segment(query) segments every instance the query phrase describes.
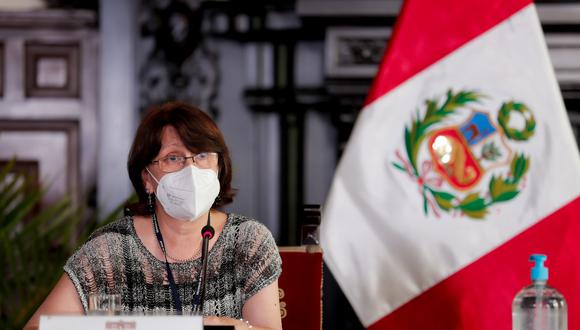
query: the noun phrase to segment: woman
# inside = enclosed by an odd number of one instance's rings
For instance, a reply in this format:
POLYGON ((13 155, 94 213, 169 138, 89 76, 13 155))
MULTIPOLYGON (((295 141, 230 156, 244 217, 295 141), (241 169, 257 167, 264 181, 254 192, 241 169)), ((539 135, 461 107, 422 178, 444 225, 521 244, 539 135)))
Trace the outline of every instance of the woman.
POLYGON ((233 325, 238 329, 281 329, 277 280, 281 272, 281 260, 271 233, 260 223, 242 216, 224 213, 215 209, 232 201, 230 156, 222 135, 214 122, 203 111, 182 103, 168 103, 149 112, 140 124, 129 155, 128 168, 130 178, 140 201, 130 207, 131 214, 94 232, 88 241, 75 252, 66 263, 63 276, 26 326, 36 326, 40 315, 68 312, 86 313, 88 306, 87 299, 89 294, 104 293, 121 295, 123 311, 151 313, 190 313, 199 307, 200 292, 197 288, 201 266, 202 228, 210 222, 215 232, 209 243, 205 292, 203 306, 204 324, 219 325, 233 325))

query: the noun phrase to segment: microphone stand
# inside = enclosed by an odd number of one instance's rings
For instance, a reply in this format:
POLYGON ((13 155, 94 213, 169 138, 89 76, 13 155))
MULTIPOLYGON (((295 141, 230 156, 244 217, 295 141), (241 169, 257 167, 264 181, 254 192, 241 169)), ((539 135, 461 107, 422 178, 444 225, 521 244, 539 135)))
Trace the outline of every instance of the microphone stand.
POLYGON ((209 241, 214 237, 215 231, 211 225, 210 218, 210 212, 208 212, 208 220, 207 225, 203 227, 201 231, 202 239, 202 252, 201 259, 202 265, 199 276, 198 284, 194 298, 194 302, 193 311, 201 315, 203 312, 203 304, 205 297, 206 275, 207 271, 208 251, 209 241))

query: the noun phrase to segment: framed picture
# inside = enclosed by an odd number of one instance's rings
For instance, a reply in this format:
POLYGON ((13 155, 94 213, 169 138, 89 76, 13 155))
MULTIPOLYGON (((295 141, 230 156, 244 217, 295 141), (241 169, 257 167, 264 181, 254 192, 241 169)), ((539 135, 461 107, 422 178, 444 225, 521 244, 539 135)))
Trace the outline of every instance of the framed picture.
POLYGON ((79 44, 50 44, 44 43, 28 42, 25 46, 25 96, 32 97, 78 98, 80 94, 80 48, 79 44))
MULTIPOLYGON (((30 160, 15 160, 11 170, 7 176, 14 175, 22 175, 27 178, 31 181, 33 185, 40 186, 40 183, 38 177, 38 172, 39 166, 38 161, 30 160)), ((9 164, 12 160, 8 159, 0 159, 0 168, 3 168, 9 164)))
MULTIPOLYGON (((3 169, 11 162, 14 161, 11 169, 6 175, 5 180, 7 181, 0 182, 0 185, 2 185, 6 182, 14 179, 15 176, 21 176, 21 180, 17 180, 17 187, 20 187, 24 180, 28 179, 31 185, 27 188, 27 193, 31 193, 34 186, 35 187, 40 187, 39 174, 39 165, 38 161, 32 160, 20 160, 22 159, 13 160, 4 158, 0 158, 0 168, 3 169)), ((41 206, 38 202, 34 208, 36 211, 41 206)))
POLYGON ((333 78, 373 78, 383 56, 384 49, 391 34, 391 28, 337 27, 329 27, 326 33, 325 55, 326 61, 326 76, 333 78))

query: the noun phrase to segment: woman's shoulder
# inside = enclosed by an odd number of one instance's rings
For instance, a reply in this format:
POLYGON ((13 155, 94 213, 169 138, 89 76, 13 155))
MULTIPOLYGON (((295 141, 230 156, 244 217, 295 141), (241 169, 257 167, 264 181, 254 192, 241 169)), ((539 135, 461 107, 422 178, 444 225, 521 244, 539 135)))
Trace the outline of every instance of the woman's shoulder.
POLYGON ((273 236, 269 229, 266 226, 255 219, 237 214, 228 214, 228 221, 227 230, 228 241, 237 252, 242 254, 263 253, 267 254, 277 252, 277 245, 273 236))
POLYGON ((229 215, 228 213, 229 230, 234 232, 241 236, 251 235, 255 237, 272 236, 270 230, 263 224, 257 220, 243 215, 236 214, 230 213, 229 215))
POLYGON ((126 216, 110 223, 104 225, 95 230, 89 237, 88 241, 95 239, 102 239, 108 237, 120 235, 123 236, 133 236, 132 223, 132 219, 130 216, 126 216))
POLYGON ((95 253, 95 251, 100 251, 107 246, 112 247, 121 243, 123 239, 129 236, 133 236, 131 228, 132 224, 132 220, 131 217, 124 217, 110 223, 103 225, 91 233, 86 241, 78 247, 72 257, 86 255, 91 255, 95 253))

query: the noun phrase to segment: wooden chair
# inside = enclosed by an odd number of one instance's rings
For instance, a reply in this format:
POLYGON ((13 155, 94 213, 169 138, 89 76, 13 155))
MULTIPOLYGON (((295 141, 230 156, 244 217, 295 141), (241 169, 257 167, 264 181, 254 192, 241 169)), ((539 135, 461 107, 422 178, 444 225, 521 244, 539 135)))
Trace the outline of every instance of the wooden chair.
POLYGON ((282 273, 278 281, 279 288, 281 316, 283 329, 288 330, 320 330, 322 326, 322 279, 323 271, 322 251, 319 246, 311 245, 306 246, 286 247, 279 247, 280 254, 282 259, 282 273))
POLYGON ((280 254, 282 259, 282 273, 279 279, 279 285, 280 305, 283 330, 322 330, 322 304, 323 266, 322 251, 318 244, 318 227, 320 223, 320 207, 316 205, 305 205, 302 220, 302 246, 279 247, 280 254))

